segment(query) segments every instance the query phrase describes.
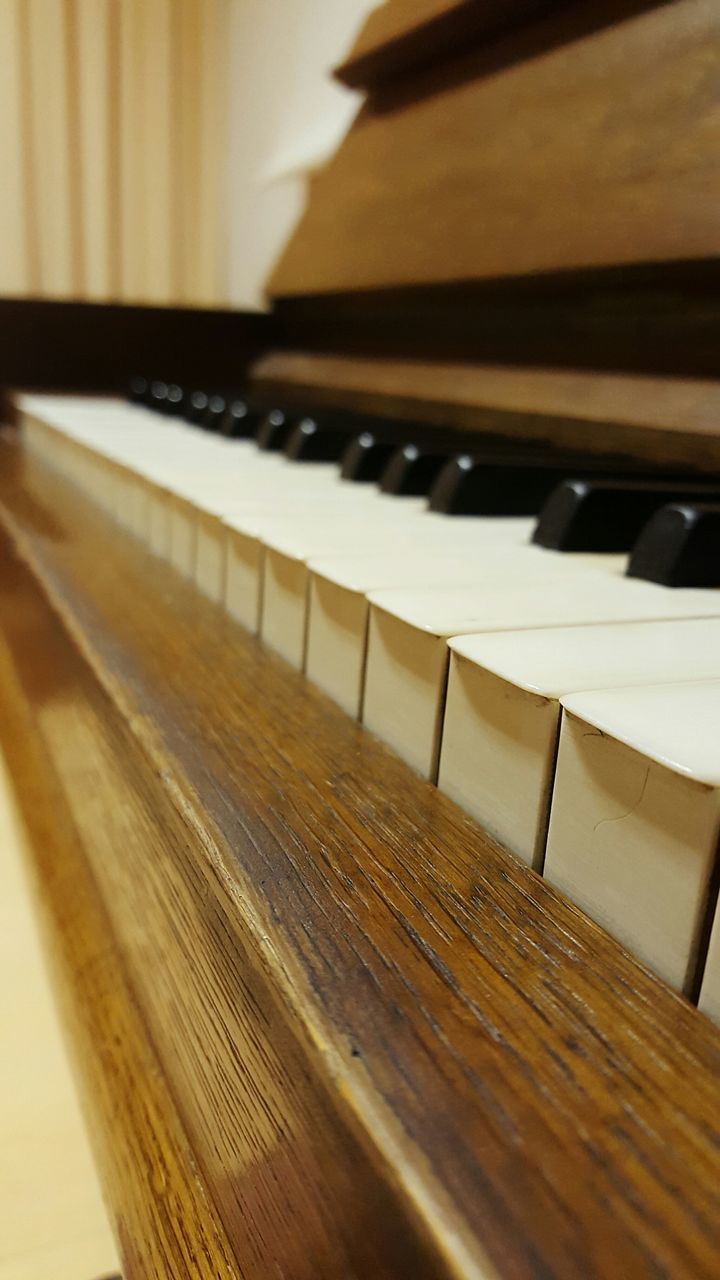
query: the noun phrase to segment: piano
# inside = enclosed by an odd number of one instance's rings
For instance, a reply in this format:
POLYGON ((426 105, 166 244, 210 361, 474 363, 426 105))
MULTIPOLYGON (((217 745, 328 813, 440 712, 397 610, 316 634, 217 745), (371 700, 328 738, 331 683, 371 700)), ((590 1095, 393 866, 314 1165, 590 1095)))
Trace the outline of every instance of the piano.
POLYGON ((365 106, 335 156, 313 180, 307 210, 272 275, 270 318, 198 312, 122 315, 122 307, 38 308, 34 356, 5 356, 15 415, 0 443, 2 744, 28 833, 38 914, 126 1280, 154 1277, 540 1278, 711 1280, 720 1266, 720 445, 717 367, 717 167, 710 142, 720 20, 704 0, 660 4, 391 2, 373 12, 338 76, 366 90, 365 106))

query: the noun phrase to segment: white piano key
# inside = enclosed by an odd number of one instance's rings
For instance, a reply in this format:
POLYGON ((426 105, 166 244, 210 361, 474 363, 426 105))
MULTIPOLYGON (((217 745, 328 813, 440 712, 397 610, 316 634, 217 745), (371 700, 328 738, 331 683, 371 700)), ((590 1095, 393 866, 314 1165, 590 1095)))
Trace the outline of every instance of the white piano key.
POLYGON ((716 903, 712 924, 706 961, 698 1003, 700 1010, 720 1025, 720 909, 716 903))
MULTIPOLYGON (((337 517, 331 527, 324 521, 318 526, 266 528, 262 536, 266 544, 261 632, 263 639, 299 669, 303 669, 310 603, 311 560, 332 550, 333 558, 357 557, 359 553, 372 557, 377 575, 379 565, 401 557, 414 563, 436 551, 445 555, 471 554, 477 546, 486 551, 491 538, 508 541, 528 532, 531 521, 485 521, 475 518, 454 519, 428 512, 424 502, 382 496, 361 525, 350 512, 345 520, 337 517), (488 524, 493 524, 492 534, 488 534, 488 524)), ((525 554, 532 556, 545 554, 535 549, 525 548, 525 554)), ((468 581, 468 574, 460 574, 455 581, 468 581)))
POLYGON ((677 990, 689 992, 693 984, 720 832, 720 685, 720 681, 591 692, 565 697, 544 875, 677 990))
POLYGON ((260 634, 264 642, 299 670, 304 668, 310 574, 306 565, 309 559, 331 546, 335 554, 356 554, 360 548, 382 554, 389 544, 415 543, 422 535, 416 531, 423 528, 417 518, 417 511, 387 498, 386 505, 378 504, 370 509, 371 514, 358 515, 354 510, 329 512, 314 518, 266 522, 257 529, 263 543, 260 634))
POLYGON ((720 616, 720 591, 674 590, 588 568, 587 573, 562 582, 516 588, 433 588, 425 591, 405 590, 372 592, 365 688, 362 721, 420 772, 434 780, 436 775, 449 652, 446 641, 453 636, 487 632, 601 623, 660 620, 672 618, 720 616))
POLYGON ((481 822, 487 831, 524 861, 541 871, 543 864, 560 720, 560 697, 585 690, 720 678, 720 618, 620 624, 494 633, 452 638, 449 642, 451 654, 437 786, 481 822))
MULTIPOLYGON (((409 587, 502 585, 511 580, 525 582, 541 576, 545 582, 593 563, 610 566, 610 559, 558 555, 532 546, 522 546, 532 530, 533 522, 525 519, 476 518, 457 527, 454 520, 447 518, 442 533, 422 545, 388 555, 338 556, 309 561, 310 585, 306 665, 306 675, 354 717, 360 716, 365 671, 369 610, 368 593, 391 587, 409 587)), ((614 562, 619 573, 625 560, 618 556, 614 562)))
POLYGON ((225 596, 227 575, 231 573, 229 591, 231 602, 237 592, 237 583, 227 563, 243 532, 253 528, 258 519, 288 519, 323 513, 332 514, 338 522, 355 514, 361 514, 380 505, 378 494, 340 483, 338 470, 333 464, 311 463, 300 466, 275 455, 257 454, 260 462, 231 475, 206 473, 173 481, 175 496, 171 521, 171 558, 176 567, 193 578, 202 591, 216 601, 225 596), (178 529, 174 555, 172 533, 176 522, 183 527, 178 529), (238 537, 228 537, 228 525, 238 537), (194 533, 186 526, 194 522, 194 533))

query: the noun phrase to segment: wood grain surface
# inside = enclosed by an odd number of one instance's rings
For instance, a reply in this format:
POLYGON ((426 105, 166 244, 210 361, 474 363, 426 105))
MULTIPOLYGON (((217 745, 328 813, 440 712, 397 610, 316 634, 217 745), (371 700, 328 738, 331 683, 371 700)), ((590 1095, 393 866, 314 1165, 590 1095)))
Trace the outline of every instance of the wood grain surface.
POLYGON ((717 257, 719 241, 718 101, 715 90, 720 54, 720 11, 711 0, 680 0, 650 8, 614 0, 588 0, 564 7, 407 84, 372 96, 329 165, 313 181, 306 213, 268 282, 273 296, 374 288, 393 285, 496 279, 554 270, 717 257))
POLYGON ((714 471, 720 467, 720 382, 707 379, 689 379, 595 372, 568 368, 547 369, 283 350, 272 350, 259 357, 249 370, 255 384, 266 394, 296 398, 407 419, 544 444, 585 453, 714 471))
POLYGON ((142 1209, 144 1178, 131 1165, 107 1184, 113 1204, 130 1196, 138 1213, 124 1240, 162 1229, 173 1247, 173 1221, 158 1224, 151 1214, 179 1210, 186 1136, 208 1196, 206 1211, 244 1276, 335 1276, 666 1277, 715 1277, 718 1269, 720 1033, 543 882, 486 839, 476 825, 293 673, 35 463, 20 464, 2 450, 3 520, 50 603, 44 604, 29 572, 4 556, 3 577, 22 579, 23 608, 1 611, 10 654, 1 678, 15 696, 16 781, 34 824, 46 898, 59 930, 92 1091, 114 1111, 122 1150, 142 1152, 145 1090, 156 1100, 155 1123, 173 1119, 177 1165, 166 1163, 161 1205, 142 1209), (108 1012, 101 960, 110 950, 123 977, 111 1001, 112 1017, 96 1046, 86 1024, 108 1012), (155 1066, 137 1060, 135 1094, 125 1098, 125 1026, 131 1047, 143 1032, 153 1043, 155 1066), (86 916, 95 921, 94 950, 80 955, 86 916))

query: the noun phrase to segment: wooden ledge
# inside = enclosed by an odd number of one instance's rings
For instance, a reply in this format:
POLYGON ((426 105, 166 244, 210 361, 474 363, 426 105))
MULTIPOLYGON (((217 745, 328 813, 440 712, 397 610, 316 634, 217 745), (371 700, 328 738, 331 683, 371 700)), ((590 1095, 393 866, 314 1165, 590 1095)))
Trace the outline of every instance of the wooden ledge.
POLYGON ((708 1277, 717 1275, 720 1171, 720 1033, 537 877, 485 838, 476 825, 304 682, 35 463, 12 463, 2 450, 3 520, 29 566, 23 589, 39 600, 29 636, 3 620, 16 678, 77 829, 173 1105, 182 1119, 212 1212, 217 1214, 242 1274, 400 1276, 708 1277), (44 686, 36 673, 44 642, 53 643, 44 686))
POLYGON ((708 379, 671 377, 559 368, 516 367, 455 361, 437 361, 282 350, 272 350, 255 361, 250 373, 259 390, 355 410, 439 424, 481 434, 485 433, 582 452, 689 468, 720 470, 720 382, 708 379))

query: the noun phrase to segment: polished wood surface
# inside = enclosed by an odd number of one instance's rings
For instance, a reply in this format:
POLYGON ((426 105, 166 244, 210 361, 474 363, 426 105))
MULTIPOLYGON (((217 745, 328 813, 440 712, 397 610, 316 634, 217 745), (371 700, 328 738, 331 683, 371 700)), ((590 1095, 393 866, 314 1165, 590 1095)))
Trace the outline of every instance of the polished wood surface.
POLYGON ((352 49, 336 72, 337 78, 352 87, 374 87, 400 75, 405 75, 471 44, 492 38, 505 29, 559 4, 563 0, 387 0, 371 12, 352 49))
POLYGON ((255 383, 264 393, 382 414, 507 437, 508 442, 523 440, 629 460, 716 471, 720 470, 720 383, 716 381, 600 373, 571 369, 545 369, 279 350, 263 354, 249 370, 255 383))
POLYGON ((718 254, 718 158, 712 140, 719 124, 715 86, 720 46, 720 13, 711 0, 679 0, 651 8, 604 0, 566 6, 449 65, 371 99, 332 160, 313 181, 307 211, 269 282, 274 296, 522 276, 565 269, 710 258, 718 254))
POLYGON ((718 1267, 720 1033, 534 875, 492 844, 471 821, 311 688, 34 463, 19 469, 3 451, 3 520, 32 569, 14 568, 6 551, 2 576, 23 603, 1 614, 10 652, 1 680, 14 696, 1 731, 15 743, 13 771, 36 837, 36 856, 54 929, 60 931, 91 1092, 100 1111, 123 1086, 127 1054, 150 1027, 156 1064, 139 1063, 118 1143, 139 1156, 131 1165, 104 1151, 111 1203, 131 1199, 138 1215, 124 1233, 124 1244, 161 1228, 144 1215, 176 1210, 187 1139, 206 1198, 193 1221, 207 1233, 217 1228, 243 1276, 386 1276, 712 1277, 718 1267), (156 1124, 172 1121, 177 1159, 164 1167, 160 1204, 146 1203, 144 1090, 150 1091, 156 1124), (90 959, 111 950, 119 984, 111 1001, 90 959), (88 933, 87 914, 99 952, 73 955, 88 933), (101 1036, 87 1036, 87 1023, 111 1014, 101 1036))

